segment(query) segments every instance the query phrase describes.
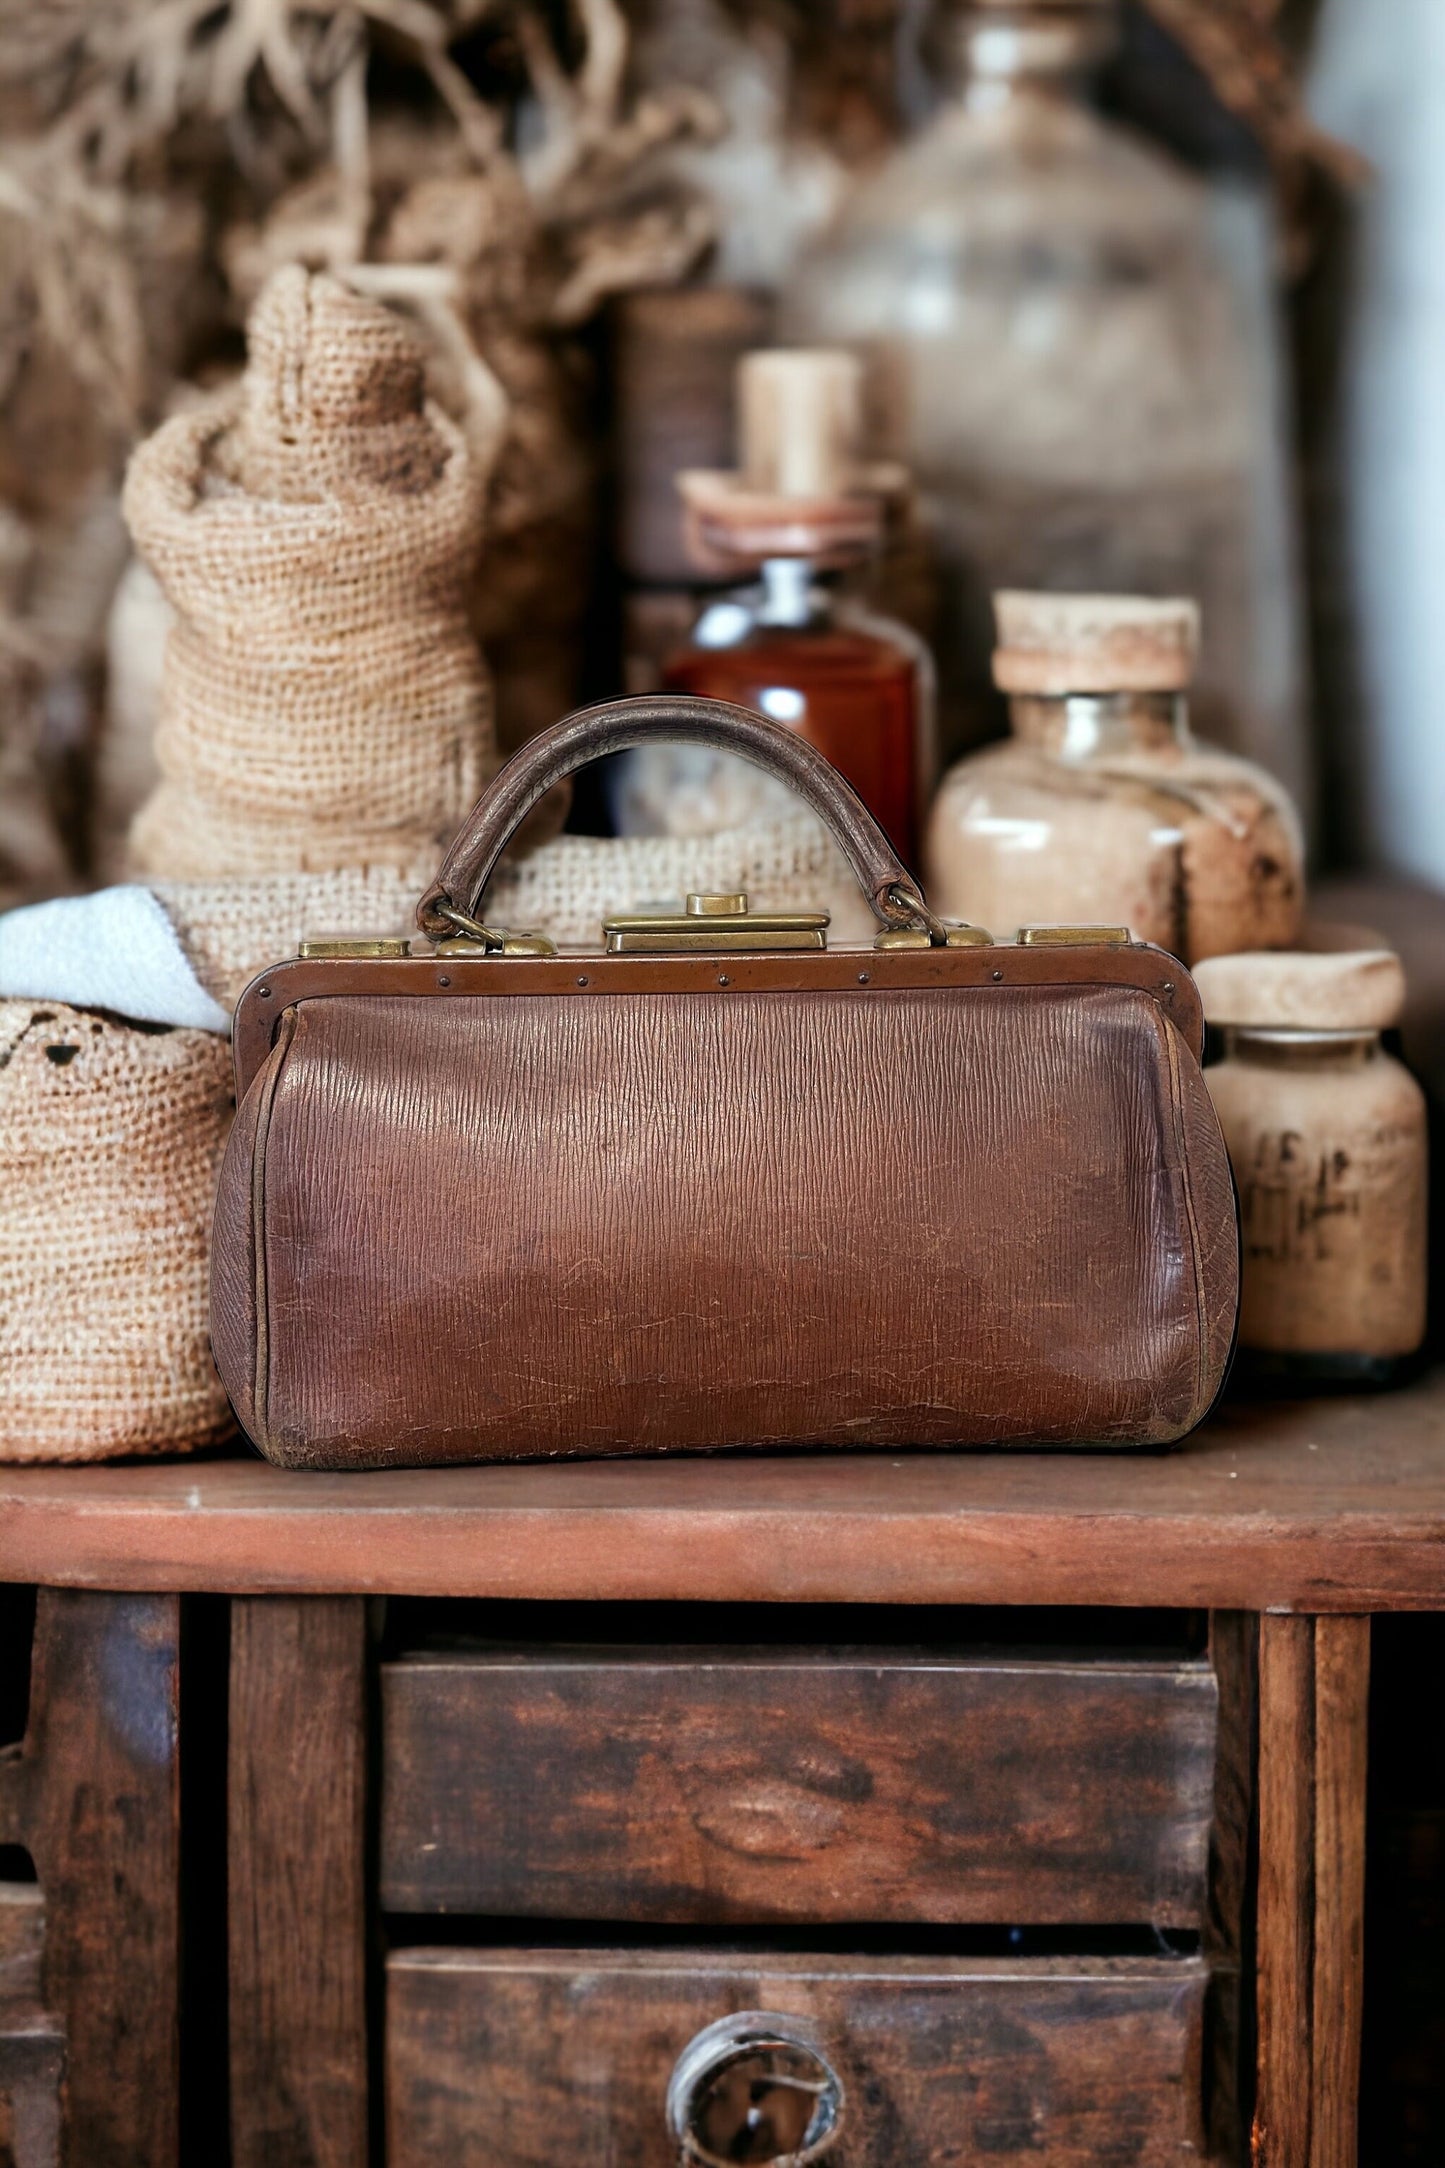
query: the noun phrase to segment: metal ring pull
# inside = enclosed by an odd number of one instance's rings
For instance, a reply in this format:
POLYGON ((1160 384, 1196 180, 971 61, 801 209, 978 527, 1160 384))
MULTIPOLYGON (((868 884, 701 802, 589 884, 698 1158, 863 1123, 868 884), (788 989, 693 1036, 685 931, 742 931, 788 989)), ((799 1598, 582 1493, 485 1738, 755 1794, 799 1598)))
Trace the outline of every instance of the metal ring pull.
POLYGON ((929 907, 917 891, 896 881, 888 890, 889 899, 910 917, 918 921, 929 934, 931 945, 946 946, 949 927, 929 907))
POLYGON ((488 953, 500 953, 504 948, 506 937, 502 931, 488 927, 485 923, 447 903, 437 903, 436 908, 438 915, 448 920, 464 938, 477 942, 488 953))
POLYGON ((678 2057, 668 2088, 666 2108, 670 2136, 679 2144, 682 2168, 807 2168, 824 2157, 840 2133, 844 2106, 843 2084, 803 2019, 754 2010, 726 2017, 699 2032, 678 2057))

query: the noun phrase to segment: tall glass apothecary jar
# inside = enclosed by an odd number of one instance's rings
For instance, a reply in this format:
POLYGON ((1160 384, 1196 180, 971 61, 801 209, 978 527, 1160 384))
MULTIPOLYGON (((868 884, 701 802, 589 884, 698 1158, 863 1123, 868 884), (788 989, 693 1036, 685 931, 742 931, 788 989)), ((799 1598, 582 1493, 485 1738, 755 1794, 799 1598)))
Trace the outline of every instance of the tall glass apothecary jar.
POLYGON ((1116 0, 972 0, 955 14, 961 85, 925 130, 850 195, 832 229, 806 252, 781 301, 781 335, 801 343, 851 344, 868 356, 883 428, 879 449, 908 461, 931 529, 941 587, 937 643, 944 751, 980 741, 998 721, 989 683, 989 594, 999 586, 1194 595, 1207 631, 1195 697, 1202 732, 1262 762, 1307 804, 1308 768, 1301 718, 1301 636, 1270 215, 1265 190, 1236 179, 1201 179, 1149 142, 1094 112, 1088 100, 1090 72, 1115 37, 1116 0))
POLYGON ((995 597, 999 641, 993 657, 994 680, 1009 699, 1011 736, 958 760, 939 787, 927 825, 923 864, 929 898, 944 915, 986 927, 1001 940, 1031 923, 1114 923, 1194 964, 1204 957, 1241 950, 1287 947, 1297 936, 1304 896, 1301 835, 1284 789, 1254 763, 1193 737, 1187 701, 1198 642, 1198 611, 1189 599, 1004 592, 995 597))

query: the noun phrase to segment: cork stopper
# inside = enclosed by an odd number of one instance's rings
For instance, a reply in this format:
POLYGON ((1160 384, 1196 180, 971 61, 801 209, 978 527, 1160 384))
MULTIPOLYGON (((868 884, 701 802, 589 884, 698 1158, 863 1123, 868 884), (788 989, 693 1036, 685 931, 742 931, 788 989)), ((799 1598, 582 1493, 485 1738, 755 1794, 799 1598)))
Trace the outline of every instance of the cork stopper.
POLYGON ((801 557, 829 566, 852 562, 875 546, 883 529, 883 497, 901 486, 899 470, 864 464, 859 457, 862 434, 862 370, 857 358, 841 350, 763 350, 743 356, 737 371, 737 472, 686 470, 676 478, 685 509, 689 551, 702 570, 726 572, 781 557, 801 557))
POLYGON ((1210 1023, 1257 1030, 1371 1031, 1388 1029, 1398 1023, 1404 1004, 1405 980, 1400 957, 1386 947, 1364 949, 1265 951, 1214 956, 1197 963, 1192 969, 1210 1023))
POLYGON ((1199 643, 1198 605, 1189 598, 1158 599, 1129 596, 1042 593, 1007 590, 993 595, 998 641, 993 658, 994 683, 1005 693, 1043 697, 1121 692, 1164 693, 1186 690, 1192 679, 1199 643))
POLYGON ((354 486, 379 486, 405 493, 432 486, 448 450, 426 411, 425 362, 418 340, 396 314, 330 277, 290 264, 272 275, 259 296, 248 321, 248 350, 241 410, 227 454, 232 475, 248 493, 296 502, 319 501, 354 486))
POLYGON ((861 437, 861 367, 856 357, 840 350, 761 350, 744 356, 737 370, 738 456, 745 489, 766 496, 825 499, 850 493, 855 481, 861 437))

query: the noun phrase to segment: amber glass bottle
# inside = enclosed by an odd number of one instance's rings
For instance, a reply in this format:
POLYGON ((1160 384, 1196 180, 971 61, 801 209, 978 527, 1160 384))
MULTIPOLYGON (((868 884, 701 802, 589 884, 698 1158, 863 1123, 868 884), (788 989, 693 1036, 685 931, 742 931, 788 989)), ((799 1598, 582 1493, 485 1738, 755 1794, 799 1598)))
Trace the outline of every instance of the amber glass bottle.
MULTIPOLYGON (((910 864, 918 838, 920 808, 933 779, 931 658, 921 640, 846 589, 849 569, 867 563, 882 533, 882 478, 857 462, 859 369, 852 357, 837 354, 764 352, 745 357, 739 376, 740 473, 687 473, 679 477, 693 558, 701 567, 750 575, 743 584, 706 604, 689 643, 664 667, 665 686, 754 708, 813 743, 848 779, 910 864)), ((745 764, 696 748, 659 747, 635 756, 618 796, 619 824, 627 833, 693 833, 732 826, 782 810, 777 786, 745 764)))
POLYGON ((907 862, 913 864, 917 837, 918 717, 926 654, 907 631, 820 583, 807 560, 769 558, 761 567, 761 583, 713 603, 704 611, 690 645, 670 660, 663 675, 666 687, 753 707, 808 739, 847 777, 907 862))

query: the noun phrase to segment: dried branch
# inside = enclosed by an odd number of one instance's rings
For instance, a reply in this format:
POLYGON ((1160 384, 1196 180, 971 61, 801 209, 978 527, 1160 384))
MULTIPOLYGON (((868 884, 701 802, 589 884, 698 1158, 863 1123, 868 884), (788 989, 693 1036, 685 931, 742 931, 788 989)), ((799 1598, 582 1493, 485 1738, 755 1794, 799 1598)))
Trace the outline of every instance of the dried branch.
POLYGON ((47 79, 66 83, 47 139, 55 159, 102 181, 121 181, 146 153, 162 149, 188 119, 220 122, 243 158, 250 158, 255 114, 269 94, 310 156, 334 154, 338 87, 365 67, 369 24, 383 26, 423 69, 451 113, 472 158, 485 163, 501 142, 501 119, 477 94, 449 54, 460 24, 479 20, 492 0, 347 0, 219 0, 113 0, 110 6, 61 5, 53 15, 22 0, 4 0, 0 10, 0 74, 14 80, 21 65, 47 79), (49 17, 41 29, 30 18, 49 17))
POLYGON ((453 268, 436 264, 357 264, 347 270, 346 281, 359 292, 415 315, 456 384, 458 408, 477 474, 484 479, 490 476, 505 440, 510 422, 510 405, 505 390, 476 347, 462 318, 463 280, 453 268))
POLYGON ((1145 7, 1204 73, 1220 102, 1249 128, 1270 158, 1289 200, 1297 196, 1301 168, 1321 167, 1346 187, 1359 186, 1368 176, 1368 165, 1355 151, 1315 127, 1303 105, 1295 64, 1273 25, 1281 0, 1144 0, 1145 7))

